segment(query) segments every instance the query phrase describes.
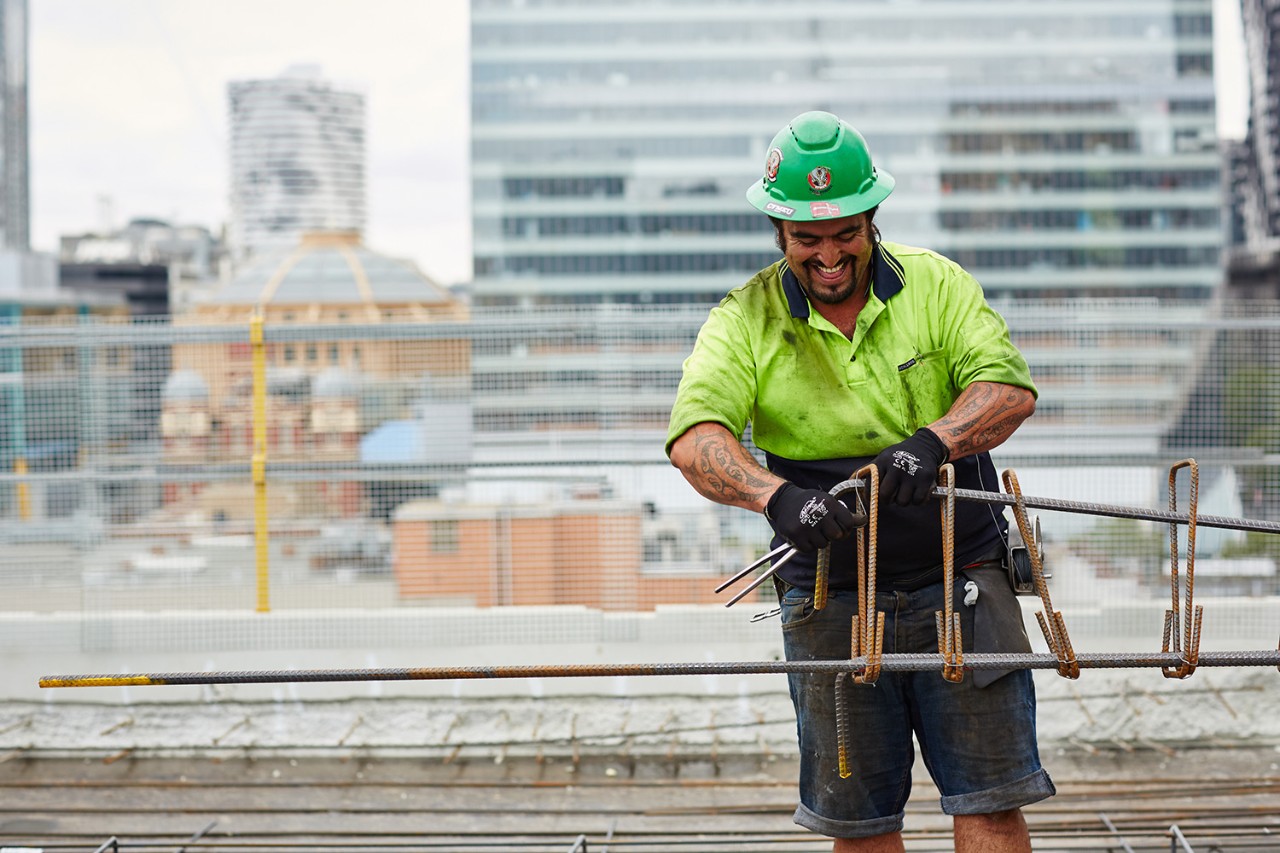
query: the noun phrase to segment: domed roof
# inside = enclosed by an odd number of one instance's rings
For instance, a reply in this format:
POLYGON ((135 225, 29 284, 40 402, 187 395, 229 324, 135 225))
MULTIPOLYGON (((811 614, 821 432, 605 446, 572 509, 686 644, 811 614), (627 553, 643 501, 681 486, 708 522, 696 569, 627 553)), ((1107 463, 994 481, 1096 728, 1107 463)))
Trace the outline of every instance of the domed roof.
POLYGON ((360 392, 360 380, 354 375, 340 368, 332 367, 324 370, 316 376, 312 384, 312 397, 319 399, 341 399, 358 397, 360 392))
POLYGON ((266 254, 240 269, 226 286, 211 299, 213 303, 238 305, 327 304, 424 304, 453 302, 454 298, 448 289, 430 279, 411 262, 392 258, 373 251, 362 245, 354 232, 324 232, 305 236, 296 249, 266 254))
POLYGON ((166 380, 162 390, 162 400, 171 402, 182 401, 190 401, 203 402, 208 400, 209 392, 208 385, 198 372, 191 370, 184 369, 172 372, 166 380))

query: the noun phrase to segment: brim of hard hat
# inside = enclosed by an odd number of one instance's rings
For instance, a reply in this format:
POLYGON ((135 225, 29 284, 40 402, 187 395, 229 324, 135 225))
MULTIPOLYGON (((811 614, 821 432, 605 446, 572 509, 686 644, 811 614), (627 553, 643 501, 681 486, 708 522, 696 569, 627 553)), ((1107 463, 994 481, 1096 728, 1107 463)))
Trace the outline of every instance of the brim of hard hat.
POLYGON ((895 186, 895 180, 891 174, 882 169, 877 169, 875 185, 864 192, 843 196, 824 196, 812 195, 800 200, 789 200, 772 195, 759 180, 747 188, 746 197, 750 204, 765 214, 779 219, 795 221, 813 221, 851 216, 874 208, 890 195, 895 186))

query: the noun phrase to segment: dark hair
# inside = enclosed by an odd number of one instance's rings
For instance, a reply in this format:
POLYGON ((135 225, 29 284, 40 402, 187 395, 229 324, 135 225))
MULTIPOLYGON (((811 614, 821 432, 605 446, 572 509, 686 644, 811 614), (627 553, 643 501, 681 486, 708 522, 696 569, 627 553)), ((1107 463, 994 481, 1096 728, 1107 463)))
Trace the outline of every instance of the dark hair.
MULTIPOLYGON (((785 246, 783 232, 783 220, 777 217, 768 216, 775 230, 775 244, 780 251, 785 251, 785 246)), ((881 236, 877 226, 874 223, 874 217, 878 209, 878 205, 863 212, 867 215, 868 223, 871 228, 873 241, 878 244, 881 240, 881 236)))

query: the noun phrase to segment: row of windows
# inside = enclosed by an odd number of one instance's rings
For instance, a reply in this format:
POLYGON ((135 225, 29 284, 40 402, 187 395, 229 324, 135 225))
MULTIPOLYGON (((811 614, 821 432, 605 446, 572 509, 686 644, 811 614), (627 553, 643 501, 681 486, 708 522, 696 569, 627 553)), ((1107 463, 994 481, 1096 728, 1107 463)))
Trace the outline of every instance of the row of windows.
POLYGON ((777 251, 765 252, 714 253, 710 252, 676 254, 600 255, 509 256, 504 258, 475 258, 475 277, 536 274, 542 276, 565 275, 632 274, 654 274, 712 272, 754 272, 777 261, 779 257, 777 251))
POLYGON ((572 136, 550 139, 497 139, 472 141, 472 155, 475 160, 499 160, 519 162, 559 160, 591 160, 648 157, 710 157, 746 157, 757 153, 752 140, 745 132, 731 136, 711 137, 696 136, 601 138, 595 139, 572 136))
MULTIPOLYGON (((779 107, 765 103, 716 102, 712 108, 705 103, 629 103, 611 99, 556 105, 530 101, 527 92, 499 90, 475 94, 472 105, 473 121, 478 125, 517 121, 610 123, 619 122, 707 120, 709 116, 726 121, 739 121, 743 127, 772 128, 779 120, 779 107)), ((944 111, 953 116, 1111 115, 1154 110, 1160 108, 1160 101, 1128 99, 1065 101, 974 101, 952 102, 946 94, 915 93, 909 100, 891 98, 890 83, 884 83, 875 99, 842 99, 827 106, 836 114, 853 116, 885 113, 887 92, 894 115, 899 118, 915 115, 934 117, 944 111)), ((1202 98, 1170 99, 1167 105, 1169 113, 1211 115, 1214 110, 1214 100, 1202 98)))
MULTIPOLYGON (((713 291, 603 293, 596 292, 576 294, 543 294, 532 297, 481 293, 474 295, 474 304, 479 307, 496 308, 513 308, 528 304, 540 307, 563 307, 608 304, 631 305, 715 305, 724 294, 713 291)), ((1129 285, 1120 285, 1088 288, 1088 296, 1099 299, 1204 300, 1212 297, 1213 289, 1210 285, 1185 287, 1129 285)), ((988 299, 998 311, 1004 311, 1016 303, 1077 299, 1082 295, 1079 288, 1047 288, 1034 286, 1034 281, 1029 281, 1024 285, 1003 286, 983 284, 988 299)))
POLYGON ((1191 76, 1212 76, 1213 70, 1213 58, 1211 53, 1179 53, 1176 59, 1177 74, 1182 77, 1191 76))
MULTIPOLYGON (((695 19, 687 10, 672 11, 668 20, 596 21, 591 20, 546 22, 534 20, 506 23, 476 23, 471 30, 474 47, 514 45, 688 44, 733 42, 762 43, 800 40, 827 41, 867 41, 889 39, 904 41, 989 39, 993 37, 1019 39, 1086 39, 1093 42, 1109 39, 1166 38, 1170 35, 1169 19, 1156 14, 1136 14, 1119 8, 1114 15, 1019 15, 1018 4, 1005 9, 992 6, 990 15, 949 16, 946 4, 897 8, 895 15, 859 15, 856 20, 784 17, 784 10, 775 5, 758 15, 743 15, 734 19, 710 18, 695 19)), ((1211 15, 1174 15, 1173 30, 1179 36, 1211 36, 1211 15)), ((817 11, 810 3, 804 11, 813 15, 817 11)), ((593 17, 591 11, 584 11, 583 18, 593 17)))
MULTIPOLYGON (((580 160, 608 160, 644 158, 751 158, 758 153, 758 143, 745 125, 742 132, 725 136, 684 136, 648 138, 625 134, 610 137, 589 139, 572 136, 549 139, 508 138, 484 140, 473 142, 472 152, 474 159, 513 162, 580 160)), ((953 133, 914 132, 904 133, 866 132, 867 140, 878 158, 894 154, 921 156, 939 154, 1026 154, 1092 152, 1134 152, 1142 149, 1142 136, 1130 129, 1114 130, 1026 132, 1004 131, 953 133)), ((1174 131, 1173 146, 1180 151, 1213 148, 1211 135, 1200 141, 1201 128, 1183 128, 1174 131)))
MULTIPOLYGON (((945 230, 1156 230, 1213 228, 1219 224, 1218 208, 1179 208, 1156 209, 974 210, 942 211, 937 222, 945 230)), ((543 237, 650 236, 669 234, 703 235, 708 234, 773 234, 772 224, 766 217, 751 212, 739 214, 653 214, 635 215, 504 217, 501 221, 501 235, 508 239, 531 239, 543 237)), ((490 233, 493 226, 484 220, 476 220, 478 233, 490 233)))
POLYGON ((1067 115, 1078 114, 1095 115, 1114 114, 1118 112, 1118 103, 1114 100, 1026 101, 1003 100, 1005 101, 956 101, 949 104, 949 114, 955 117, 1023 115, 1067 115))
POLYGON ((943 211, 940 217, 940 225, 946 230, 1099 230, 1134 229, 1141 230, 1200 229, 1217 227, 1221 215, 1217 208, 1171 208, 1167 209, 1036 210, 992 211, 943 211))
POLYGON ((1067 248, 1019 249, 957 249, 949 254, 961 266, 971 270, 1011 269, 1040 267, 1061 269, 1100 268, 1197 267, 1214 266, 1218 263, 1219 248, 1211 246, 1194 247, 1067 248))
POLYGON ((1213 33, 1212 14, 1177 14, 1174 16, 1175 34, 1182 36, 1190 36, 1211 37, 1213 33))
POLYGON ((552 389, 557 386, 571 385, 576 388, 602 388, 610 390, 627 389, 649 389, 676 386, 680 379, 680 369, 664 371, 594 371, 590 370, 546 371, 531 373, 500 373, 475 375, 473 386, 476 392, 522 392, 532 389, 552 389))
POLYGON ((680 215, 503 217, 502 222, 502 235, 508 238, 524 238, 548 236, 647 235, 670 234, 739 234, 772 233, 772 226, 768 219, 756 213, 737 214, 696 214, 680 215))
MULTIPOLYGON (((501 181, 476 179, 472 183, 473 197, 479 200, 496 198, 500 192, 502 198, 517 200, 573 198, 607 198, 624 196, 629 182, 623 176, 607 175, 589 176, 505 178, 501 181)), ((650 183, 643 184, 651 197, 672 198, 697 197, 703 198, 730 195, 737 197, 744 190, 739 181, 728 183, 723 179, 712 177, 700 177, 691 179, 667 178, 659 187, 650 183)))
POLYGON ((516 308, 527 304, 536 307, 562 307, 610 304, 625 305, 712 305, 720 301, 723 294, 707 291, 648 292, 604 293, 594 291, 585 293, 563 294, 537 294, 529 297, 479 293, 473 294, 473 304, 478 307, 497 308, 516 308))
MULTIPOLYGON (((944 193, 1023 191, 1104 191, 1210 189, 1219 186, 1220 175, 1216 169, 1098 169, 1094 170, 1006 171, 945 171, 941 173, 938 188, 944 193)), ((472 185, 475 199, 494 198, 496 193, 508 199, 623 197, 627 190, 627 178, 615 175, 506 178, 500 182, 478 178, 472 185)), ((681 182, 667 182, 655 193, 663 198, 731 196, 736 198, 744 189, 736 183, 729 185, 721 179, 707 178, 681 182)))
POLYGON ((1209 189, 1218 186, 1220 175, 1216 169, 1122 169, 1118 170, 1088 170, 944 172, 939 176, 943 193, 960 192, 1091 190, 1142 190, 1209 189))
POLYGON ((659 428, 667 426, 670 416, 669 409, 653 409, 637 408, 633 409, 606 411, 555 411, 522 413, 510 412, 476 413, 474 420, 474 430, 482 432, 503 432, 553 428, 557 426, 578 430, 589 428, 610 429, 627 428, 659 428))
MULTIPOLYGON (((291 364, 304 360, 309 364, 318 364, 321 359, 320 347, 315 343, 304 344, 267 344, 267 357, 270 364, 280 363, 291 364)), ((340 346, 336 343, 328 343, 324 348, 326 363, 334 366, 343 362, 340 346)), ((358 368, 361 358, 360 344, 351 344, 350 349, 350 364, 358 368)))
MULTIPOLYGON (((482 92, 494 88, 535 89, 572 85, 615 89, 633 85, 668 84, 695 86, 710 82, 744 85, 807 80, 858 80, 867 77, 867 58, 861 54, 827 51, 816 51, 807 58, 789 59, 782 53, 765 62, 750 56, 739 58, 703 58, 685 55, 677 62, 655 50, 648 59, 566 59, 561 53, 544 61, 472 62, 473 87, 482 92)), ((1095 48, 1086 54, 1064 57, 1036 51, 1036 41, 1027 41, 1027 52, 1014 55, 948 56, 941 52, 942 46, 934 44, 934 64, 947 68, 952 82, 986 83, 993 80, 1018 79, 1028 83, 1109 80, 1127 81, 1169 79, 1174 67, 1167 52, 1128 52, 1119 47, 1111 55, 1095 48)), ((1177 55, 1176 68, 1181 76, 1207 75, 1212 72, 1211 53, 1186 53, 1177 55)), ((888 59, 881 62, 882 67, 897 64, 888 59)))
MULTIPOLYGON (((562 255, 542 256, 515 255, 502 258, 476 258, 475 275, 479 278, 504 275, 617 275, 731 272, 753 273, 779 260, 775 252, 713 252, 666 254, 562 255)), ((951 256, 964 267, 974 269, 1013 269, 1035 267, 1068 269, 1093 268, 1199 267, 1217 265, 1220 250, 1214 246, 1140 247, 1122 248, 1074 248, 978 249, 962 248, 954 251, 951 256)))
MULTIPOLYGON (((1035 371, 1035 380, 1092 381, 1151 381, 1154 372, 1153 365, 1146 363, 1116 364, 1093 365, 1071 364, 1037 364, 1035 371)), ((1181 372, 1180 366, 1176 371, 1181 372)))
MULTIPOLYGON (((1090 287, 1087 292, 1090 298, 1107 299, 1147 299, 1173 301, 1186 300, 1207 300, 1213 295, 1213 288, 1208 286, 1171 287, 1167 286, 1117 286, 1113 287, 1090 287)), ((983 285, 988 299, 998 311, 1006 311, 1010 303, 1079 299, 1082 294, 1079 288, 1001 288, 983 285)))
POLYGON ((507 178, 502 181, 503 197, 511 199, 530 198, 597 197, 617 197, 622 195, 625 187, 625 179, 621 176, 597 176, 544 177, 530 178, 507 178))
MULTIPOLYGON (((541 294, 530 297, 500 294, 485 294, 482 290, 473 296, 475 306, 490 308, 513 308, 525 305, 540 307, 570 307, 607 304, 630 305, 715 305, 724 294, 713 291, 650 292, 555 294, 541 294)), ((1089 287, 1089 297, 1102 299, 1205 300, 1214 295, 1212 286, 1171 287, 1118 284, 1110 287, 1089 287)), ((1036 287, 1030 279, 1025 285, 1000 286, 983 284, 988 298, 997 310, 1004 311, 1015 303, 1078 299, 1081 295, 1081 289, 1036 287)))
POLYGON ((1138 137, 1133 131, 1102 131, 1080 132, 1057 131, 1053 132, 1027 133, 996 132, 986 133, 960 133, 947 135, 947 150, 952 153, 1020 153, 1100 151, 1133 151, 1138 149, 1138 137))

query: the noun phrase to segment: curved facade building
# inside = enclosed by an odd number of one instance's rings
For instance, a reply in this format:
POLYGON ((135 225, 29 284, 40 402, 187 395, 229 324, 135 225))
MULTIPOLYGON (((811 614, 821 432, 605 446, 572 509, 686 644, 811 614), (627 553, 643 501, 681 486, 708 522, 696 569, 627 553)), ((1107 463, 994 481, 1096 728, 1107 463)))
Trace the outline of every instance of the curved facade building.
POLYGON ((362 231, 366 223, 365 100, 362 93, 337 88, 308 69, 298 69, 273 79, 233 82, 228 85, 232 195, 232 250, 237 261, 270 250, 294 247, 304 233, 319 231, 362 231))

